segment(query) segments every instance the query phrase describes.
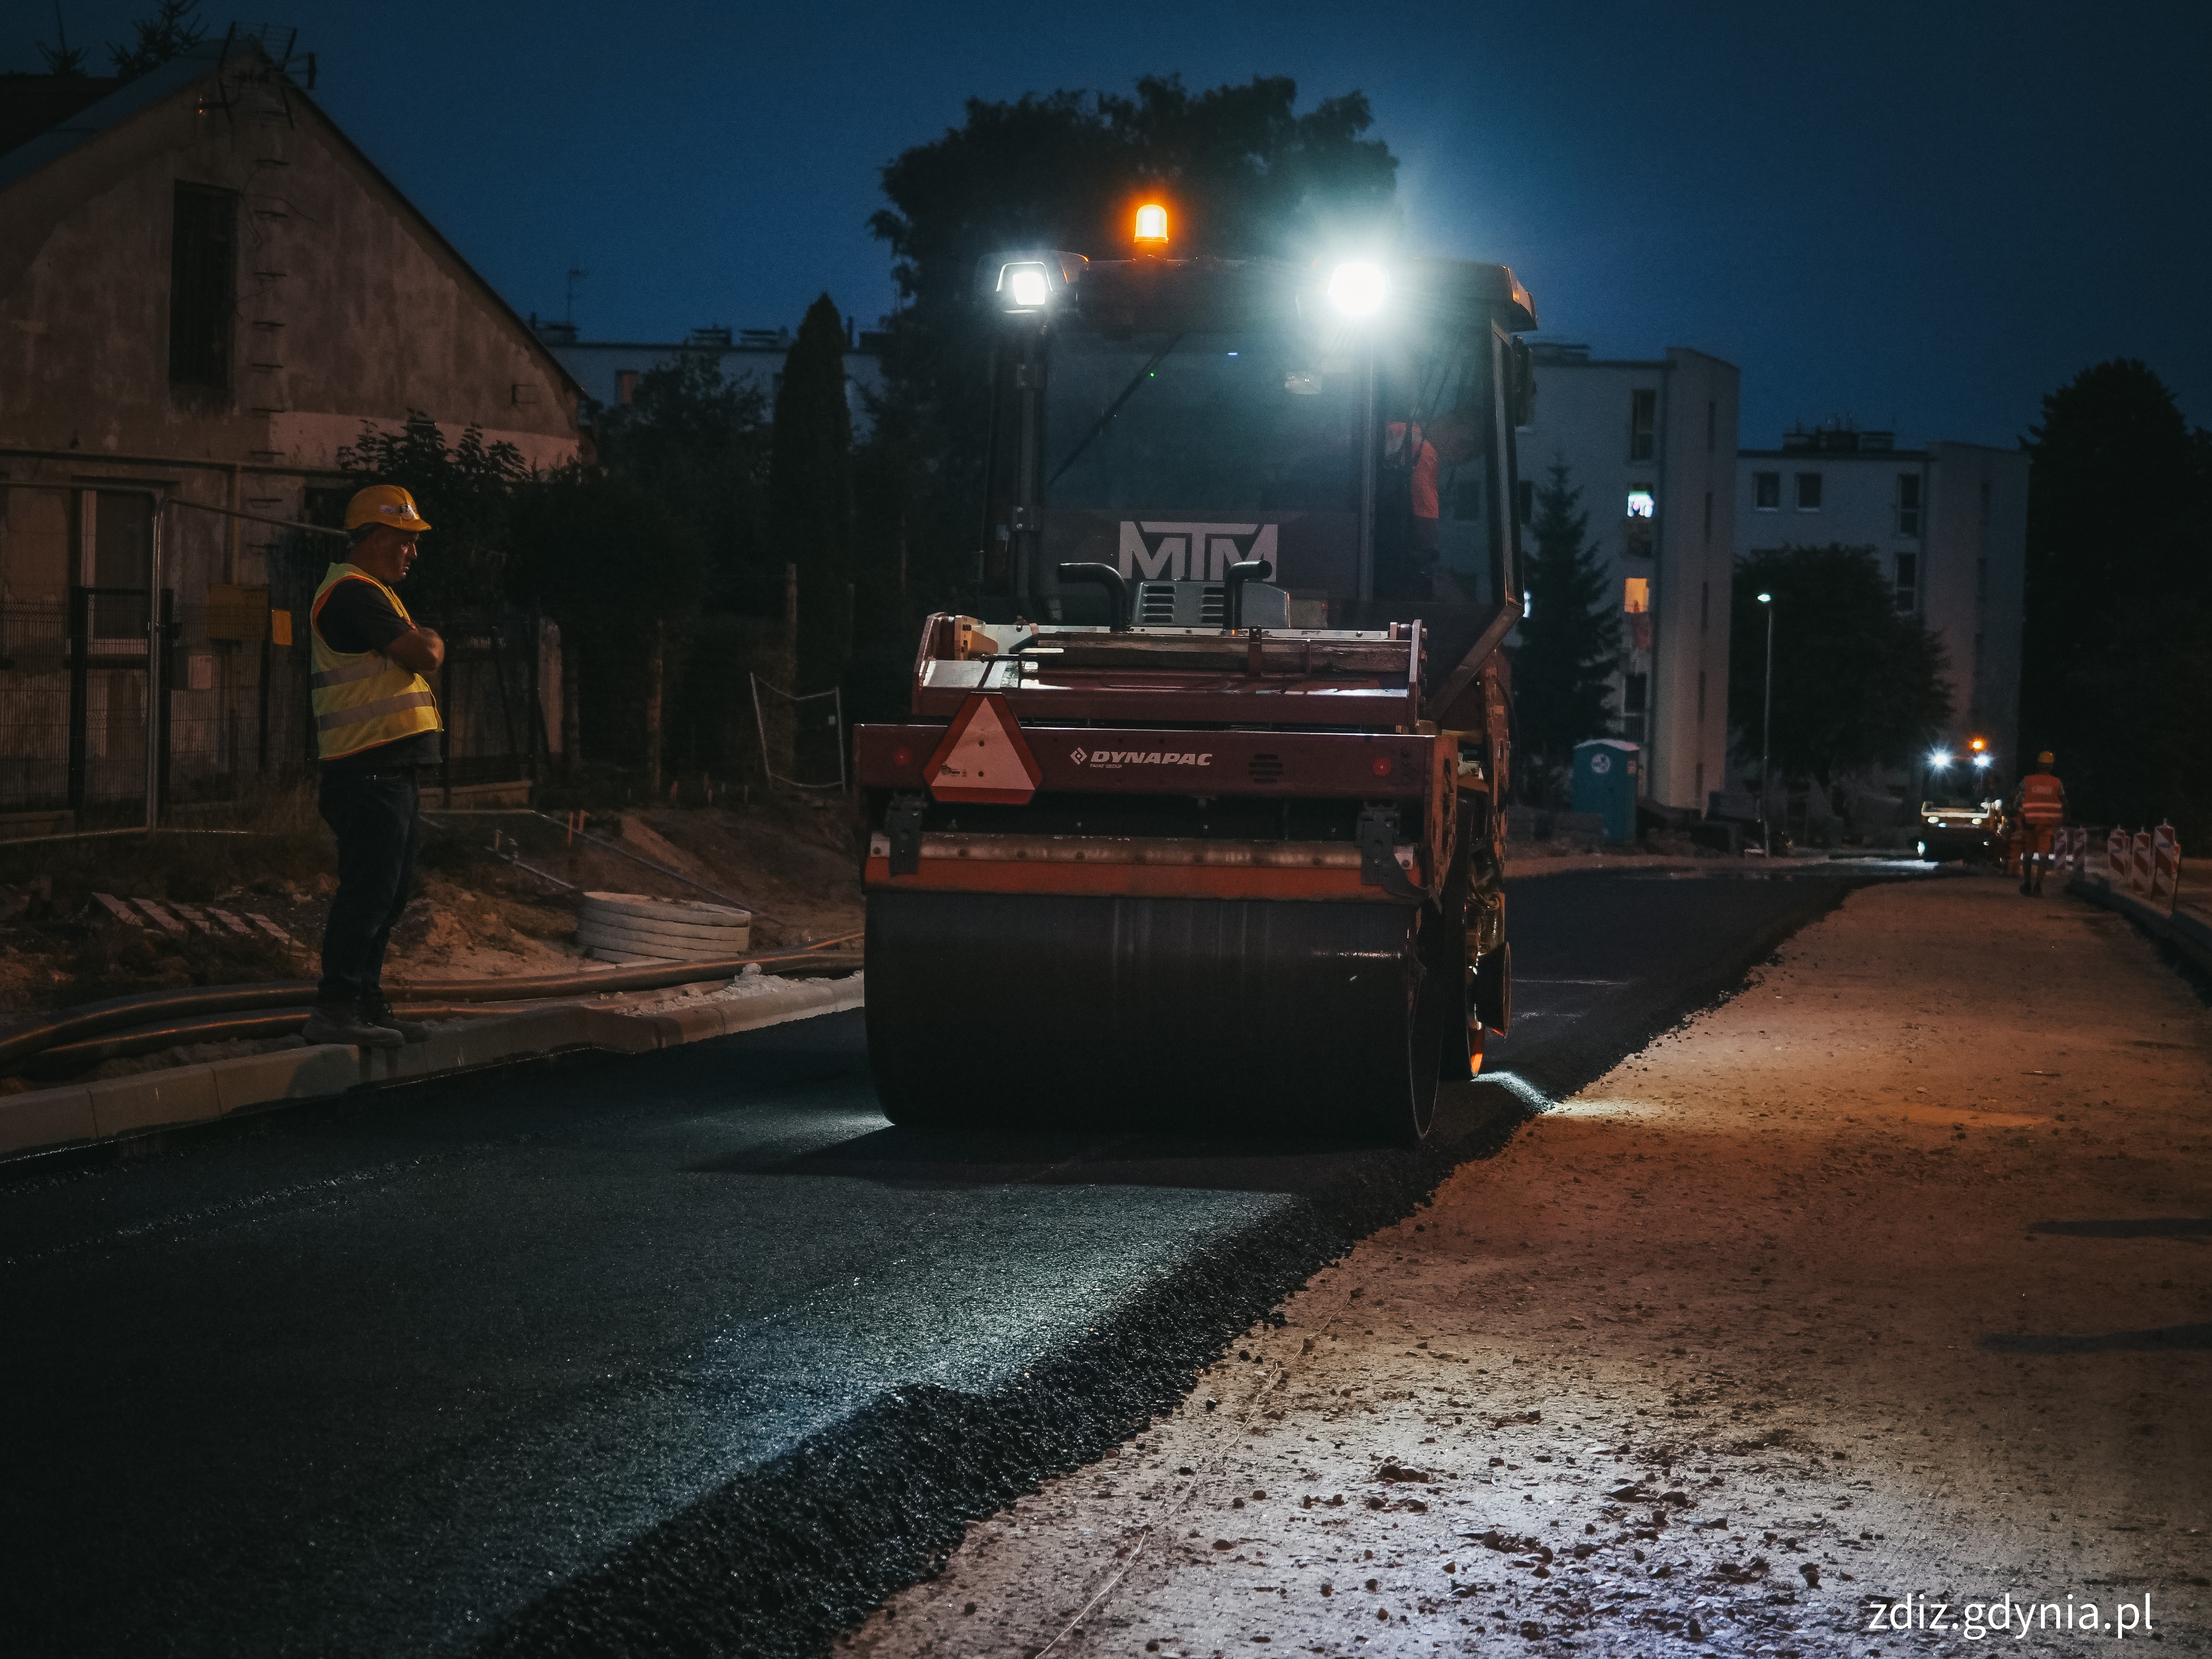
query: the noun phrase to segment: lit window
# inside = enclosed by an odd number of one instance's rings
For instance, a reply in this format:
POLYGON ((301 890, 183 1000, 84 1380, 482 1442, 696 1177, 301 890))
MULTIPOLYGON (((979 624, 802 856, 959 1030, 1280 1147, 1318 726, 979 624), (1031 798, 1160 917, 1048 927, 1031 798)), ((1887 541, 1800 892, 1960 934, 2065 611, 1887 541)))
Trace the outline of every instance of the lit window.
POLYGON ((1628 493, 1626 505, 1627 517, 1649 519, 1653 516, 1656 500, 1650 487, 1639 485, 1632 488, 1628 493))
POLYGON ((1776 512, 1779 508, 1780 489, 1780 474, 1777 472, 1758 472, 1753 475, 1755 510, 1776 512))
POLYGON ((1822 499, 1822 474, 1816 472, 1801 472, 1796 475, 1797 511, 1820 511, 1822 499))
POLYGON ((1625 579, 1623 611, 1625 614, 1641 615, 1648 613, 1650 578, 1631 577, 1625 579))

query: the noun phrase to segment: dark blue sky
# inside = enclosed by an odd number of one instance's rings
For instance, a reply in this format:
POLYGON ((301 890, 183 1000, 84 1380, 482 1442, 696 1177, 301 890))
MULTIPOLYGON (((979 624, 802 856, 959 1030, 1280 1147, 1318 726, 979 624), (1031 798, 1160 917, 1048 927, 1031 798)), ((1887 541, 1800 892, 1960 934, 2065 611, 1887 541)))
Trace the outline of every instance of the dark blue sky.
MULTIPOLYGON (((2148 359, 2196 421, 2211 422, 2212 29, 2203 5, 1881 4, 1816 7, 1667 0, 1542 7, 1407 4, 852 6, 351 4, 295 0, 289 21, 320 58, 319 100, 519 310, 559 315, 568 265, 585 267, 574 313, 587 337, 673 338, 696 324, 789 325, 823 289, 866 322, 893 302, 886 257, 865 229, 883 162, 960 120, 963 99, 1070 86, 1127 90, 1139 73, 1176 71, 1194 88, 1263 73, 1294 76, 1302 101, 1362 88, 1397 155, 1407 240, 1419 250, 1507 261, 1535 293, 1546 333, 1625 356, 1691 344, 1741 366, 1744 444, 1767 447, 1786 424, 1843 414, 1914 442, 1938 436, 2008 444, 2037 418, 2039 397, 2092 362, 2122 354, 2148 359)), ((20 4, 0 24, 0 66, 33 69, 45 4, 20 4)), ((64 1, 73 39, 122 39, 132 0, 64 1)))

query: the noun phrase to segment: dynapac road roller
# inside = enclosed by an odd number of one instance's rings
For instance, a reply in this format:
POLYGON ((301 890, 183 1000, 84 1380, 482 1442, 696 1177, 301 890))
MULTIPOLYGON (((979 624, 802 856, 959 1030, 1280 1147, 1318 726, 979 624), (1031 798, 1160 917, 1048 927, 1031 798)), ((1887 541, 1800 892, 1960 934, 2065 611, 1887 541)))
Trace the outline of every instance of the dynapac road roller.
POLYGON ((1499 648, 1521 614, 1514 428, 1529 417, 1531 298, 1504 266, 1441 258, 1328 265, 1170 256, 1161 210, 1144 209, 1134 258, 1020 251, 982 261, 974 297, 994 319, 983 575, 995 602, 925 622, 905 724, 857 726, 854 762, 866 821, 866 1021, 871 1061, 884 1109, 900 1125, 1122 1121, 1244 1123, 1407 1141, 1427 1133, 1440 1079, 1466 1079, 1511 1012, 1500 859, 1511 729, 1510 668, 1499 648))

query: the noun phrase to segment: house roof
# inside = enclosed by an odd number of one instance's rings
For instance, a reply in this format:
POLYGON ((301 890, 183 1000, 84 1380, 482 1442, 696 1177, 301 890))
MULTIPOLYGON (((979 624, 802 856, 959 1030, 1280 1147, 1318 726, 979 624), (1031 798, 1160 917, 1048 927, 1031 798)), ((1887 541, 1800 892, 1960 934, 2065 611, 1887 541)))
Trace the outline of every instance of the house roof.
POLYGON ((82 112, 123 85, 120 77, 0 73, 0 155, 3 155, 82 112))
MULTIPOLYGON (((8 82, 58 82, 71 89, 113 88, 72 108, 69 96, 58 91, 28 99, 20 124, 12 98, 0 120, 0 193, 121 124, 216 76, 234 59, 257 57, 280 77, 283 72, 254 35, 234 27, 222 40, 204 42, 127 83, 110 77, 9 76, 8 82), (34 113, 52 111, 52 124, 8 149, 3 143, 9 131, 28 124, 34 113)), ((582 387, 507 301, 479 273, 302 88, 286 79, 284 94, 315 115, 335 143, 343 147, 413 222, 424 238, 447 256, 507 320, 536 356, 571 390, 581 397, 582 387)))

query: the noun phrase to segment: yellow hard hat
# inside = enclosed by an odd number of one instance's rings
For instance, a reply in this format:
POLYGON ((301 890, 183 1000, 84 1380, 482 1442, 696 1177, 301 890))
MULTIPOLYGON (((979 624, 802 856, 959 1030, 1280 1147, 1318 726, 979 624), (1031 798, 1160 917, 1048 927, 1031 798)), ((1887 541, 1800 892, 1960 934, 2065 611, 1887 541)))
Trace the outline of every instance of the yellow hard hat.
POLYGON ((2055 765, 2055 755, 2052 751, 2046 750, 2039 753, 2038 757, 2038 764, 2045 766, 2055 765))
POLYGON ((374 485, 356 492, 349 504, 344 527, 349 531, 368 525, 387 525, 398 529, 419 532, 432 527, 420 514, 410 492, 398 485, 374 485))

